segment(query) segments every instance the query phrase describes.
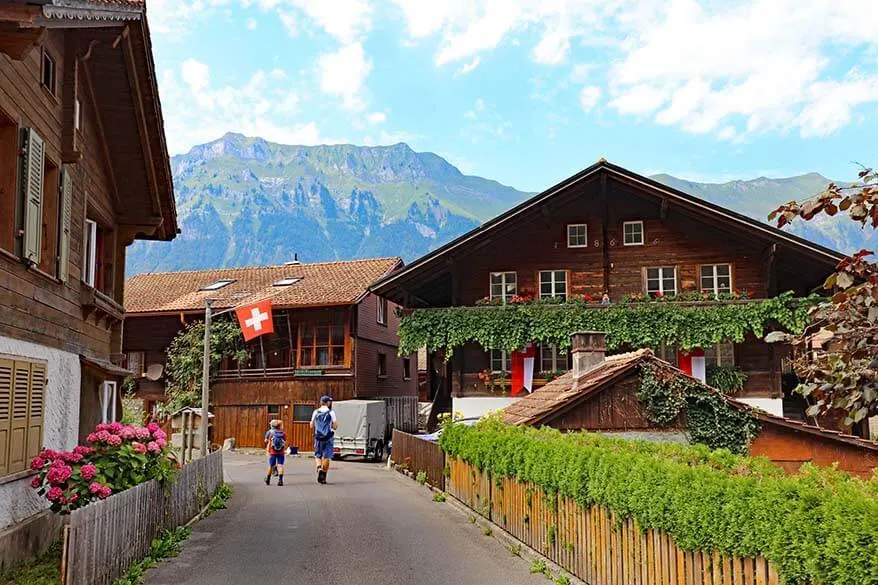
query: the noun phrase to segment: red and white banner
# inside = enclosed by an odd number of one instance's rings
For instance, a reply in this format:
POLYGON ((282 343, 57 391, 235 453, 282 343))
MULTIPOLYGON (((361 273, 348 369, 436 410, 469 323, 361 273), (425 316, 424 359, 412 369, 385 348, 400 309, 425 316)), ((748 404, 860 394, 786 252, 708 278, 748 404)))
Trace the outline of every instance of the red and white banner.
POLYGON ((528 344, 524 351, 514 351, 511 356, 511 393, 514 397, 524 390, 528 392, 533 392, 533 385, 535 354, 535 348, 533 344, 528 344))
POLYGON ((245 341, 249 341, 257 337, 274 332, 273 324, 271 303, 269 299, 253 304, 237 308, 235 311, 245 341))
POLYGON ((706 363, 703 349, 696 348, 685 354, 682 350, 678 350, 678 359, 679 369, 685 373, 697 379, 703 383, 706 382, 706 363))

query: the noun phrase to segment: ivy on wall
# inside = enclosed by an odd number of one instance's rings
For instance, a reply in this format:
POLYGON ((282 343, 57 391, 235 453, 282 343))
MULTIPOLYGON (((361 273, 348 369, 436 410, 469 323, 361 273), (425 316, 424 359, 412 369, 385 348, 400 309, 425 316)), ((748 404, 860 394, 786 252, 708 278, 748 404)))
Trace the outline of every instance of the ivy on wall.
POLYGON ((587 330, 606 332, 608 349, 655 347, 665 343, 688 349, 711 346, 724 340, 741 342, 748 332, 762 338, 770 325, 776 324, 793 333, 801 332, 808 321, 808 308, 815 299, 795 299, 791 292, 773 298, 735 303, 715 301, 688 303, 663 301, 628 303, 603 306, 578 303, 548 304, 519 304, 495 307, 458 307, 435 309, 421 309, 402 314, 399 331, 400 340, 399 353, 406 356, 424 346, 431 350, 445 350, 447 358, 458 348, 469 342, 476 342, 483 347, 511 351, 522 348, 532 342, 555 344, 563 349, 569 347, 571 334, 587 330))
POLYGON ((685 420, 686 430, 691 442, 703 444, 713 449, 723 448, 737 454, 746 454, 753 438, 758 434, 759 426, 757 419, 749 412, 735 408, 719 393, 708 390, 692 379, 671 370, 666 370, 651 364, 644 364, 641 368, 641 385, 637 397, 644 406, 646 417, 655 424, 666 427, 682 414, 685 420))

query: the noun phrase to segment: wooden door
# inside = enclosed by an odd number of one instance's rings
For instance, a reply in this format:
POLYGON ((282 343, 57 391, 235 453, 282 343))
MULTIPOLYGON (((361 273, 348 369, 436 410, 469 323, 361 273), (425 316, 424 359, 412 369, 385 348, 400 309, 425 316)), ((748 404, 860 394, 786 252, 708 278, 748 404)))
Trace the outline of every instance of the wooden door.
POLYGON ((267 408, 263 406, 214 406, 215 419, 213 421, 213 442, 221 444, 225 438, 235 437, 237 447, 254 448, 265 448, 264 436, 268 426, 267 408))
POLYGON ((288 445, 298 447, 300 452, 313 452, 313 432, 310 427, 310 421, 314 408, 313 403, 292 403, 289 416, 285 423, 288 429, 288 445))

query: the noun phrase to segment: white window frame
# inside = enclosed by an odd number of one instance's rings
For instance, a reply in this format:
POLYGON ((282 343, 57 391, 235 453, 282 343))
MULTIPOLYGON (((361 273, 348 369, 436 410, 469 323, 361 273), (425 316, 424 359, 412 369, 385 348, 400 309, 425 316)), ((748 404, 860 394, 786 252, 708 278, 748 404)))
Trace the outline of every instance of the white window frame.
POLYGON ((676 295, 678 290, 677 267, 675 266, 660 266, 658 267, 648 267, 644 269, 645 285, 646 294, 653 294, 656 292, 660 292, 663 296, 676 295), (657 291, 649 289, 650 281, 649 273, 650 270, 658 270, 659 274, 658 278, 659 284, 659 288, 657 291), (664 272, 670 269, 673 273, 674 281, 674 290, 671 292, 665 290, 664 283, 666 277, 664 272))
POLYGON ((623 229, 622 238, 624 246, 640 246, 644 245, 645 241, 645 232, 644 223, 641 219, 637 221, 629 221, 623 222, 623 229), (633 241, 631 242, 628 241, 626 230, 625 228, 630 225, 633 226, 637 225, 640 229, 640 241, 638 242, 633 241))
POLYGON ((489 276, 489 299, 501 299, 505 305, 512 297, 517 295, 517 272, 513 271, 502 271, 498 272, 491 272, 489 276), (500 277, 501 294, 499 296, 494 294, 494 277, 500 277), (509 275, 512 275, 514 288, 513 292, 507 292, 507 287, 510 286, 509 275))
POLYGON ((569 275, 568 270, 540 270, 538 274, 540 298, 542 299, 549 298, 561 298, 562 300, 566 300, 568 295, 569 275), (564 273, 564 288, 563 295, 559 295, 557 289, 557 285, 561 282, 555 277, 560 273, 564 273), (547 295, 543 293, 543 284, 548 282, 551 285, 552 293, 547 295), (551 274, 551 280, 544 280, 544 274, 551 274))
POLYGON ((237 281, 234 279, 220 279, 208 285, 199 288, 199 291, 204 292, 209 292, 218 290, 223 288, 237 281))
POLYGON ((97 222, 86 218, 85 223, 84 238, 85 262, 83 269, 82 281, 89 286, 94 288, 96 279, 97 261, 96 255, 97 241, 97 222))
POLYGON ((81 130, 81 103, 78 97, 74 99, 74 130, 81 130))
POLYGON ((733 272, 731 263, 720 263, 716 264, 703 264, 699 266, 699 286, 701 291, 716 294, 724 293, 729 293, 734 289, 733 276, 733 272), (728 267, 728 274, 729 286, 727 290, 719 290, 718 283, 719 277, 717 269, 723 266, 728 267), (711 281, 711 286, 707 288, 704 285, 704 278, 709 278, 711 281), (704 276, 703 271, 706 268, 711 269, 711 275, 707 277, 704 276))
POLYGON ((561 350, 555 345, 544 344, 540 346, 540 372, 550 372, 565 371, 569 370, 569 357, 566 350, 561 350), (546 368, 546 358, 549 357, 551 367, 546 368))
POLYGON ((116 413, 117 383, 114 381, 103 381, 99 388, 100 395, 99 396, 102 412, 102 423, 107 423, 116 422, 116 413))
POLYGON ((411 359, 407 357, 402 359, 403 380, 411 380, 411 359))
MULTIPOLYGON (((584 223, 579 224, 567 224, 567 248, 584 248, 588 247, 588 226, 584 223), (571 243, 571 238, 574 234, 572 234, 571 229, 583 228, 584 232, 581 237, 585 240, 580 244, 575 244, 571 243)), ((576 235, 577 240, 580 237, 578 233, 576 235)))
POLYGON ((511 353, 504 350, 499 350, 491 349, 489 351, 490 367, 492 373, 509 373, 511 370, 511 353), (496 369, 494 363, 499 361, 504 369, 496 369))
POLYGON ((377 308, 377 313, 376 320, 378 324, 383 325, 387 325, 387 318, 388 304, 387 299, 382 297, 378 297, 377 308))

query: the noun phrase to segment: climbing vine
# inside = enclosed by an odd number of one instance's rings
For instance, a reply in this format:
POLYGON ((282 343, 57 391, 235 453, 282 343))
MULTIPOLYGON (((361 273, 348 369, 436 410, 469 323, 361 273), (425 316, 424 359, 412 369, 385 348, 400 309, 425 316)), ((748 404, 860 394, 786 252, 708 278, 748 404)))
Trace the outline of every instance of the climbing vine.
POLYGON ((684 349, 707 347, 726 340, 741 342, 749 332, 761 338, 770 326, 777 325, 794 333, 802 331, 808 320, 808 308, 815 299, 794 299, 791 292, 769 299, 740 302, 707 301, 695 303, 654 300, 650 302, 633 302, 610 305, 592 305, 576 302, 555 304, 527 303, 499 306, 458 307, 435 309, 422 309, 402 314, 399 331, 400 338, 399 355, 407 355, 424 346, 431 350, 445 350, 447 358, 458 348, 469 342, 476 342, 483 347, 510 351, 522 348, 532 342, 555 344, 563 349, 569 347, 571 334, 577 331, 590 330, 605 331, 608 349, 657 347, 664 343, 676 345, 684 349))
POLYGON ((707 367, 706 374, 706 383, 713 388, 721 391, 726 394, 733 394, 742 390, 748 377, 740 368, 732 366, 711 365, 707 367))
POLYGON ((719 393, 673 371, 664 369, 652 364, 646 364, 641 367, 641 385, 637 397, 644 406, 647 418, 656 425, 666 426, 683 416, 687 433, 692 442, 703 444, 713 449, 723 448, 737 454, 746 454, 751 441, 759 431, 759 425, 755 417, 749 412, 736 409, 719 393))

